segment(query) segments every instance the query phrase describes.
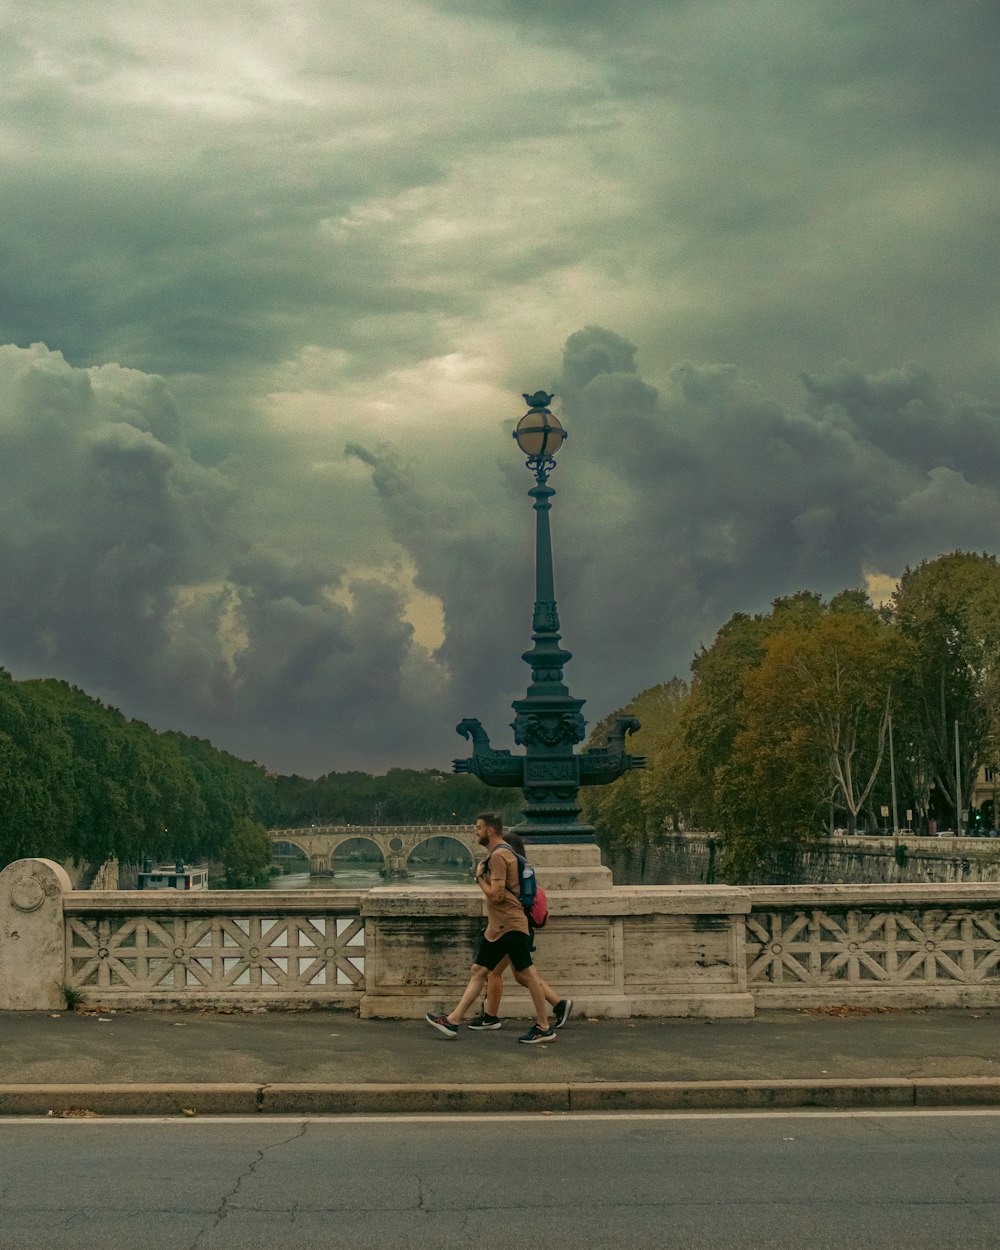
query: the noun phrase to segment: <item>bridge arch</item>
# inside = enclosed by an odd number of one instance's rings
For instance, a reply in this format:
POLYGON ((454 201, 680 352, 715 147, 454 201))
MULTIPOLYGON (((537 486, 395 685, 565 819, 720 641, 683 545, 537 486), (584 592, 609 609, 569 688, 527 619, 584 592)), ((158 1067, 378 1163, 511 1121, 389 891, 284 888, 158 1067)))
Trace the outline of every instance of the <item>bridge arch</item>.
POLYGON ((272 845, 278 843, 287 844, 294 847, 298 850, 308 859, 309 857, 309 851, 304 837, 295 836, 297 831, 293 830, 282 830, 282 836, 277 838, 273 836, 274 831, 270 831, 272 845))
POLYGON ((333 843, 329 852, 330 867, 332 872, 336 855, 341 849, 352 844, 357 844, 372 848, 380 860, 383 869, 387 867, 385 849, 373 838, 365 834, 360 833, 354 836, 342 837, 333 843))
POLYGON ((389 876, 406 876, 408 860, 416 847, 434 837, 446 837, 462 845, 474 860, 482 857, 482 850, 473 829, 467 825, 395 825, 373 826, 351 825, 313 825, 305 828, 273 828, 268 832, 272 843, 287 842, 302 850, 309 860, 311 875, 329 875, 332 870, 334 852, 346 842, 360 839, 374 843, 383 857, 383 873, 389 876))
POLYGON ((476 855, 468 845, 466 840, 456 837, 449 833, 429 832, 427 836, 413 844, 406 857, 407 868, 422 846, 431 841, 437 839, 449 841, 465 853, 464 857, 470 870, 475 863, 476 855))

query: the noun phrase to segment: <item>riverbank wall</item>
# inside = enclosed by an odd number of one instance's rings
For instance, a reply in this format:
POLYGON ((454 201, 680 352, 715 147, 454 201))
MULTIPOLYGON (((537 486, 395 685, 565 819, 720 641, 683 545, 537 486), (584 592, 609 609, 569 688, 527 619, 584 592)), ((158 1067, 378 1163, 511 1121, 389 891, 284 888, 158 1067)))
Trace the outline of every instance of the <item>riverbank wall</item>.
MULTIPOLYGON (((841 837, 826 839, 809 848, 789 855, 773 855, 745 885, 917 884, 1000 883, 1000 839, 903 837, 841 837)), ((719 869, 725 844, 720 835, 709 833, 664 834, 655 844, 639 849, 603 849, 602 855, 618 885, 727 883, 719 869)))

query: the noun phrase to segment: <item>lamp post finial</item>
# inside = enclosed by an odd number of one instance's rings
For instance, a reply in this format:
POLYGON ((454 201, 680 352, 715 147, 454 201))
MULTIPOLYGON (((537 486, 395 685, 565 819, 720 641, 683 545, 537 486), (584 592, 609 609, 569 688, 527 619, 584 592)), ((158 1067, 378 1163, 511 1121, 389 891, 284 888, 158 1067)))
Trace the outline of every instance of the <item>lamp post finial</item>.
POLYGON ((554 398, 554 394, 549 394, 543 390, 539 390, 533 394, 524 393, 523 397, 531 409, 539 410, 548 408, 548 406, 554 398))

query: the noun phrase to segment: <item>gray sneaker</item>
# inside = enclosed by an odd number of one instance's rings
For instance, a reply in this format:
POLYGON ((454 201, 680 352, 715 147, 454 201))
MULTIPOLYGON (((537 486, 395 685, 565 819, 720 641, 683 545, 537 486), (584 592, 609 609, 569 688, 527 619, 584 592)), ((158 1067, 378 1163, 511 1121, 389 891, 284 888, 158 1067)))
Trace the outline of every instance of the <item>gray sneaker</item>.
POLYGON ((567 1022, 571 1014, 573 1007, 573 1000, 570 998, 566 998, 559 1001, 555 1006, 553 1010, 553 1024, 556 1029, 562 1028, 567 1022))

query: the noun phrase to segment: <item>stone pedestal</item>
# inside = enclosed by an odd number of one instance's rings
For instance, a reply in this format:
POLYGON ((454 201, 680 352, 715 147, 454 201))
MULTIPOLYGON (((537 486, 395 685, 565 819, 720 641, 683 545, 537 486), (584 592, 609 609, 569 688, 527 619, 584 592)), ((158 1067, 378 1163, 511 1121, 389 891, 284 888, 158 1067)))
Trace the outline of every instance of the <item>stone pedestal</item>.
POLYGON ((65 869, 49 859, 21 859, 7 866, 0 874, 0 1010, 43 1010, 64 1007, 65 957, 63 894, 72 887, 65 869))
MULTIPOLYGON (((549 869, 542 875, 550 905, 550 923, 536 935, 538 970, 559 995, 572 997, 581 1014, 597 1017, 661 1016, 748 1017, 755 1013, 748 987, 745 954, 745 917, 751 906, 747 893, 732 887, 612 887, 596 891, 548 887, 549 869)), ((366 939, 366 991, 361 1004, 362 1017, 411 1018, 453 1007, 466 983, 475 945, 484 923, 484 902, 477 888, 435 889, 400 886, 375 888, 362 897, 366 939)), ((509 977, 504 999, 504 1015, 531 1015, 530 999, 509 977)))
POLYGON ((552 891, 571 890, 583 890, 592 891, 613 888, 612 870, 601 863, 599 847, 595 844, 537 844, 528 842, 526 846, 527 859, 536 868, 539 884, 545 889, 547 897, 552 891))
POLYGON ((362 1000, 360 1013, 363 1018, 411 1018, 420 1016, 440 1002, 458 997, 468 978, 474 949, 484 926, 483 896, 478 887, 432 888, 397 885, 376 887, 362 895, 362 914, 365 925, 365 973, 367 992, 362 1000))

